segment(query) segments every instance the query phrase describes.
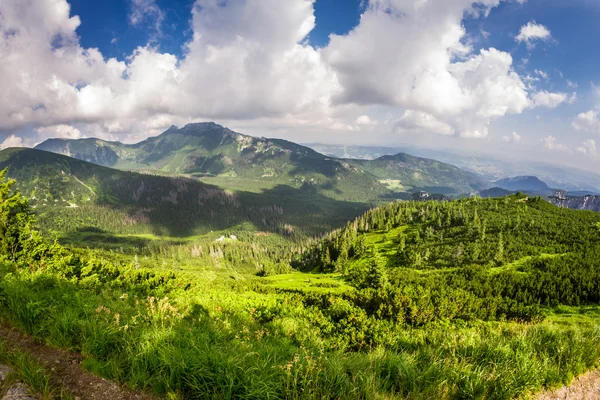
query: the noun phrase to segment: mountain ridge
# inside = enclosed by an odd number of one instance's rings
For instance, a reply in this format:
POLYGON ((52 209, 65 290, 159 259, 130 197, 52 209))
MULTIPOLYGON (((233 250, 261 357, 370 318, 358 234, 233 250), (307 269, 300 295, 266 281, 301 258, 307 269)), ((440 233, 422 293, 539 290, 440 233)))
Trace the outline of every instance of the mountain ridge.
POLYGON ((153 171, 160 173, 186 175, 202 179, 215 179, 212 183, 230 185, 234 190, 241 181, 269 184, 286 184, 298 187, 302 185, 312 185, 327 192, 330 197, 354 200, 377 199, 398 191, 403 192, 425 188, 457 194, 476 191, 487 186, 486 182, 474 174, 438 161, 419 158, 402 153, 386 158, 370 161, 338 158, 324 155, 308 147, 284 139, 260 138, 242 134, 212 122, 188 124, 181 128, 173 126, 161 134, 135 144, 126 144, 95 139, 71 139, 60 141, 48 140, 38 145, 36 149, 48 151, 119 169, 153 171))

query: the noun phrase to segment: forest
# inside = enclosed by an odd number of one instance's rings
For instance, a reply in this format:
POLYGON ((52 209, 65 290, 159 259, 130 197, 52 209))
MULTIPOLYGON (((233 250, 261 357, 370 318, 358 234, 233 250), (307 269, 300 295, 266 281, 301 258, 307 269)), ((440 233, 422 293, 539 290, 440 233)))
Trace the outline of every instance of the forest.
MULTIPOLYGON (((560 209, 542 199, 519 194, 497 199, 466 198, 449 201, 395 201, 371 209, 329 233, 296 235, 248 226, 206 235, 183 237, 146 235, 127 236, 90 229, 58 239, 51 233, 63 230, 52 215, 37 213, 4 172, 0 173, 0 320, 52 346, 81 353, 86 370, 136 389, 150 391, 160 398, 179 399, 239 398, 244 399, 430 399, 521 399, 571 382, 573 378, 597 366, 600 359, 600 213, 560 209)), ((69 398, 67 394, 55 392, 56 397, 69 398)))

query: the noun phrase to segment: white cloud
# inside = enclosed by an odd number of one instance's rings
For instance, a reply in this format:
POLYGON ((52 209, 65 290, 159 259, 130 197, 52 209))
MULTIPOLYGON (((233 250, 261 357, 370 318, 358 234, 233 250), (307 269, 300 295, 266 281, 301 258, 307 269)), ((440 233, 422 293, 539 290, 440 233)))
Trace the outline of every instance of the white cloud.
POLYGON ((584 113, 580 113, 575 119, 572 124, 575 129, 581 131, 586 131, 596 133, 600 133, 600 116, 598 110, 591 110, 584 113))
POLYGON ((520 135, 515 132, 511 132, 513 133, 509 136, 503 136, 502 140, 508 143, 511 142, 517 143, 521 142, 522 138, 520 135))
POLYGON ((540 107, 555 108, 564 103, 573 104, 577 99, 577 94, 573 93, 570 95, 566 93, 553 93, 545 91, 541 91, 534 94, 532 99, 533 103, 533 107, 540 107))
POLYGON ((577 151, 583 154, 591 157, 594 158, 597 156, 597 148, 596 141, 593 139, 588 139, 583 142, 581 146, 577 148, 577 151))
MULTIPOLYGON (((12 131, 32 126, 42 135, 91 136, 132 141, 159 133, 170 125, 202 120, 245 121, 246 125, 287 128, 293 127, 356 130, 366 122, 364 105, 388 106, 398 112, 406 110, 396 125, 396 131, 429 132, 467 137, 486 137, 490 123, 509 114, 518 114, 534 106, 554 107, 560 94, 546 93, 537 101, 514 68, 510 53, 491 48, 475 52, 468 44, 463 17, 483 17, 502 0, 370 0, 358 26, 345 36, 332 35, 330 44, 325 49, 315 49, 306 41, 315 24, 314 0, 196 0, 192 11, 191 26, 193 34, 181 59, 149 45, 139 47, 124 60, 107 59, 96 49, 82 48, 76 31, 81 19, 71 15, 67 0, 2 0, 0 4, 0 88, 0 131, 12 131), (76 125, 78 131, 63 128, 76 125)), ((165 16, 154 0, 131 0, 130 23, 141 26, 151 19, 160 25, 165 16)), ((369 117, 369 127, 377 122, 369 117)))
POLYGON ((551 135, 550 135, 540 140, 543 144, 544 148, 548 149, 547 150, 564 152, 568 152, 570 151, 568 147, 562 144, 558 143, 557 138, 551 135))
POLYGON ((10 135, 1 143, 0 144, 0 150, 12 147, 22 147, 23 145, 23 139, 14 135, 10 135))
POLYGON ((373 123, 373 122, 369 116, 367 115, 362 115, 358 117, 355 122, 358 125, 369 125, 373 123))
POLYGON ((57 125, 45 127, 38 128, 37 131, 39 137, 46 138, 54 138, 77 139, 82 138, 83 136, 79 129, 69 125, 60 124, 62 125, 57 125))
POLYGON ((423 133, 432 133, 444 135, 453 135, 455 132, 453 128, 449 125, 436 119, 435 117, 429 114, 421 112, 409 110, 406 110, 403 116, 395 123, 395 131, 399 133, 414 133, 418 134, 423 133))
POLYGON ((571 88, 577 89, 578 85, 577 83, 570 80, 567 80, 566 82, 568 87, 571 88))
POLYGON ((549 74, 546 72, 542 70, 535 69, 534 72, 538 75, 542 77, 543 79, 547 80, 549 78, 549 74))
POLYGON ((529 49, 534 48, 537 41, 550 41, 552 38, 550 30, 544 25, 538 24, 534 21, 530 21, 529 23, 521 27, 520 33, 516 36, 515 40, 520 43, 525 43, 529 49))
POLYGON ((486 0, 477 2, 476 8, 470 0, 437 1, 371 0, 357 27, 345 36, 332 35, 329 46, 324 50, 325 59, 334 67, 343 90, 333 99, 337 103, 374 104, 394 105, 414 111, 415 115, 429 115, 432 119, 450 126, 444 133, 453 132, 466 136, 486 136, 489 122, 510 113, 521 113, 529 104, 528 95, 524 84, 512 68, 512 57, 507 53, 492 48, 475 54, 463 41, 466 33, 462 23, 463 14, 484 14, 500 0, 486 0), (411 40, 396 40, 400 36, 411 40))
POLYGON ((157 32, 161 32, 161 26, 165 17, 164 13, 156 3, 156 0, 130 0, 130 6, 129 21, 132 26, 140 26, 145 22, 152 20, 155 26, 157 32))

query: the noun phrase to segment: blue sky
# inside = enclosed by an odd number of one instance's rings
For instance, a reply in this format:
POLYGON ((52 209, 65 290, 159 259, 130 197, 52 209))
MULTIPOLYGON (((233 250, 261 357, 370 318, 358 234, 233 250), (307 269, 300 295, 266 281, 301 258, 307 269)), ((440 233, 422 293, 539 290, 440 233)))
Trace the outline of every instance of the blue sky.
POLYGON ((2 69, 4 93, 0 96, 0 146, 32 145, 49 137, 97 137, 132 142, 157 134, 170 125, 210 119, 249 134, 283 137, 302 142, 314 141, 379 145, 415 144, 543 159, 560 154, 563 159, 595 169, 598 161, 596 144, 600 131, 600 52, 595 38, 600 37, 600 2, 593 0, 373 0, 235 0, 31 0, 29 6, 18 0, 7 0, 0 4, 0 14, 5 16, 0 46, 7 51, 2 69))
MULTIPOLYGON (((572 80, 588 84, 598 79, 600 62, 600 51, 593 51, 589 39, 600 36, 600 2, 576 0, 530 0, 526 3, 505 2, 494 8, 487 18, 465 19, 464 24, 469 34, 475 36, 477 47, 496 47, 510 52, 516 59, 531 58, 531 66, 553 73, 560 71, 572 80), (557 42, 552 46, 545 46, 532 52, 514 42, 514 37, 522 26, 532 19, 550 29, 557 42), (487 39, 481 36, 481 30, 491 33, 487 39)), ((183 45, 191 38, 190 14, 195 0, 157 0, 156 4, 164 11, 165 17, 160 34, 148 26, 148 19, 143 26, 131 26, 128 16, 132 6, 127 0, 105 0, 101 2, 85 0, 70 0, 72 14, 80 16, 82 23, 78 30, 83 47, 98 47, 106 57, 125 58, 137 47, 150 43, 157 45, 164 51, 182 56, 183 45)), ((317 0, 314 5, 316 25, 308 37, 314 47, 327 46, 331 32, 343 36, 358 24, 365 7, 362 0, 317 0)))

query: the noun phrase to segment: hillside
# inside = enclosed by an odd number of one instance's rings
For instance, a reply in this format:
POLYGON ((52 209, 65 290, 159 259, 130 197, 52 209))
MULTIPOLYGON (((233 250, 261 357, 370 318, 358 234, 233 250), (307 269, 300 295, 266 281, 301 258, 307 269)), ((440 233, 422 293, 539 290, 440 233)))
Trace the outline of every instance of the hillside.
POLYGON ((30 199, 44 227, 63 233, 100 230, 115 234, 147 234, 182 237, 223 230, 262 230, 278 233, 314 234, 338 225, 368 208, 369 204, 341 202, 325 198, 307 189, 300 188, 295 190, 285 187, 277 187, 259 194, 243 192, 234 193, 192 179, 159 176, 116 170, 49 152, 31 149, 7 149, 0 152, 0 169, 8 168, 9 176, 17 180, 20 191, 30 199))
POLYGON ((404 153, 393 155, 388 155, 372 160, 349 160, 350 163, 377 177, 385 183, 397 181, 409 191, 424 190, 442 194, 468 193, 483 189, 489 186, 484 180, 472 173, 464 171, 454 166, 434 160, 412 156, 404 153))
POLYGON ((395 192, 407 192, 415 188, 436 187, 432 190, 456 194, 476 190, 485 185, 482 180, 472 174, 446 164, 401 154, 392 160, 382 159, 371 162, 327 157, 307 147, 283 140, 252 137, 235 132, 214 123, 189 124, 182 128, 172 127, 160 135, 133 145, 127 145, 116 142, 107 142, 96 139, 63 140, 53 139, 40 144, 35 148, 57 153, 119 169, 155 171, 164 174, 175 174, 193 177, 228 188, 248 190, 269 189, 276 185, 287 185, 295 188, 309 186, 325 196, 339 200, 360 201, 372 201, 391 196, 395 192))
MULTIPOLYGON (((12 193, 0 172, 0 220, 8 222, 0 232, 0 318, 11 326, 2 332, 25 332, 34 337, 28 342, 46 344, 21 350, 51 354, 50 366, 21 362, 22 370, 51 375, 80 363, 90 372, 161 398, 317 399, 483 399, 506 400, 532 398, 532 394, 570 382, 573 377, 594 368, 600 358, 600 234, 600 214, 560 209, 540 199, 518 195, 486 201, 478 198, 439 202, 396 202, 369 211, 319 240, 303 241, 289 247, 287 253, 273 254, 245 241, 165 244, 148 253, 64 248, 45 240, 35 231, 24 200, 12 193), (69 359, 56 356, 56 348, 71 350, 69 359)), ((74 382, 93 382, 93 377, 83 376, 74 382)), ((7 355, 0 344, 0 360, 7 355)))

